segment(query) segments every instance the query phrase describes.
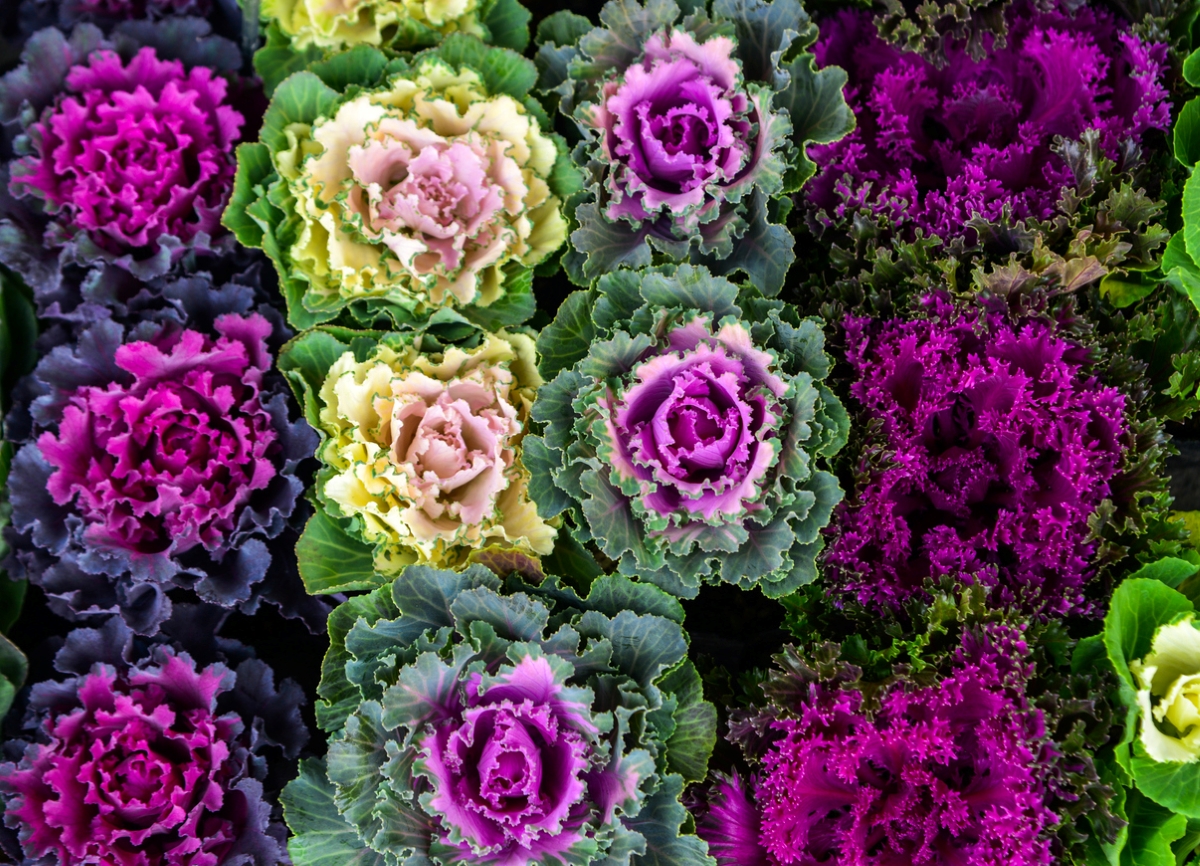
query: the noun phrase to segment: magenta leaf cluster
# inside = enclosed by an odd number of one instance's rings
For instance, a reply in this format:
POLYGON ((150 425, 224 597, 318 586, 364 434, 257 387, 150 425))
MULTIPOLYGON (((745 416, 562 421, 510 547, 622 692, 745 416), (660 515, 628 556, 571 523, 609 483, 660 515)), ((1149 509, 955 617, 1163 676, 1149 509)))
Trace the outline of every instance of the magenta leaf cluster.
MULTIPOLYGON (((275 866, 284 854, 270 832, 270 805, 265 802, 249 725, 237 712, 222 712, 217 703, 234 690, 239 675, 218 663, 199 670, 190 657, 159 646, 151 658, 134 667, 95 663, 90 672, 66 684, 48 682, 35 687, 32 705, 45 711, 38 741, 27 745, 19 763, 0 764, 0 796, 5 804, 5 825, 17 831, 27 863, 53 862, 63 866, 98 862, 119 866, 219 866, 230 862, 250 866, 275 866)), ((238 669, 252 675, 248 661, 238 669)))
POLYGON ((861 690, 814 682, 768 726, 774 740, 763 756, 761 771, 749 792, 736 777, 718 779, 699 830, 720 866, 817 866, 821 864, 936 864, 1046 866, 1052 862, 1050 833, 1058 818, 1049 808, 1045 766, 1049 757, 1042 713, 1029 708, 1022 692, 1030 672, 1027 647, 1015 628, 991 626, 981 639, 968 633, 952 673, 932 685, 917 686, 902 679, 882 688, 869 702, 861 690))
POLYGON ((847 359, 857 377, 849 390, 861 406, 866 435, 856 495, 835 514, 826 563, 834 586, 865 604, 897 610, 912 598, 926 598, 925 581, 947 577, 986 587, 994 604, 1015 606, 1029 612, 1058 615, 1089 610, 1083 587, 1093 575, 1094 542, 1088 522, 1122 468, 1126 436, 1125 399, 1116 389, 1102 384, 1092 373, 1088 350, 1059 336, 1046 323, 1011 324, 1004 316, 975 307, 959 311, 940 296, 925 299, 926 317, 910 321, 851 318, 846 321, 847 359))
POLYGON ((840 141, 810 147, 809 154, 820 168, 805 192, 821 223, 848 221, 864 211, 911 236, 914 228, 943 239, 963 236, 974 216, 995 222, 1003 217, 1049 219, 1064 189, 1077 181, 1056 146, 1056 139, 1079 140, 1086 130, 1096 131, 1103 156, 1116 160, 1135 150, 1150 130, 1166 130, 1171 119, 1166 87, 1166 44, 1146 43, 1123 27, 1107 12, 1085 6, 1072 12, 1035 9, 1033 3, 1015 3, 1006 10, 1008 37, 1000 48, 991 33, 982 37, 987 48, 982 59, 973 59, 965 42, 950 42, 940 67, 918 53, 902 51, 882 39, 869 12, 842 11, 824 21, 814 52, 820 64, 841 66, 850 74, 846 94, 857 118, 857 129, 840 141))
POLYGON ((206 602, 252 610, 261 592, 273 556, 267 545, 289 528, 303 486, 295 471, 315 449, 315 433, 300 421, 291 421, 285 383, 271 369, 279 315, 246 312, 254 293, 244 286, 216 288, 196 278, 162 290, 180 303, 161 312, 161 322, 145 321, 127 329, 115 320, 102 320, 80 334, 77 342, 56 347, 39 362, 29 386, 41 392, 28 406, 19 405, 9 418, 9 436, 23 445, 14 457, 9 489, 13 510, 8 569, 43 586, 52 608, 66 617, 120 612, 139 633, 153 634, 171 611, 166 592, 174 585, 194 589, 206 602), (182 327, 177 317, 187 318, 194 327, 182 327))

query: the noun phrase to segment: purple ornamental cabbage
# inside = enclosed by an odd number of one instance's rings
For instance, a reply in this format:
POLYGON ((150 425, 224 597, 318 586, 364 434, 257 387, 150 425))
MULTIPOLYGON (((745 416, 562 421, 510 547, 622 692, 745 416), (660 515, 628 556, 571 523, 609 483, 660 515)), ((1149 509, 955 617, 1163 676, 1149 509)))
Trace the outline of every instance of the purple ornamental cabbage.
POLYGON ((1043 322, 1014 326, 982 310, 956 311, 945 299, 932 295, 924 301, 927 317, 910 321, 851 318, 846 321, 847 360, 857 375, 850 392, 862 407, 860 423, 867 432, 856 495, 841 506, 834 519, 826 563, 831 584, 865 604, 898 610, 911 598, 926 598, 925 581, 948 577, 986 586, 992 602, 1050 616, 1089 611, 1083 587, 1094 574, 1092 559, 1096 546, 1088 522, 1121 470, 1127 437, 1124 396, 1094 378, 1089 351, 1058 336, 1043 322))
POLYGON ((816 466, 817 459, 834 455, 844 442, 848 425, 841 403, 821 382, 830 369, 819 322, 801 319, 793 309, 685 264, 676 269, 624 270, 603 277, 593 292, 571 295, 539 338, 543 377, 552 381, 541 389, 532 417, 546 426, 542 436, 524 439, 523 461, 531 473, 530 493, 544 519, 567 511, 579 541, 594 540, 625 574, 638 576, 680 596, 694 597, 702 582, 726 582, 749 588, 759 585, 769 597, 781 597, 816 578, 814 559, 821 546, 820 533, 842 493, 834 477, 816 466))
POLYGON ((736 777, 718 779, 708 798, 707 810, 697 827, 720 866, 853 866, 873 864, 992 866, 1051 866, 1051 832, 1058 819, 1047 805, 1053 795, 1045 768, 1053 753, 1046 743, 1042 711, 1028 707, 1023 686, 1029 675, 1028 649, 1013 628, 993 627, 982 642, 968 635, 951 674, 930 685, 919 686, 902 679, 885 686, 868 701, 862 691, 816 682, 800 688, 793 703, 763 716, 771 742, 749 787, 736 777))
POLYGON ((669 261, 702 263, 721 275, 743 270, 767 296, 777 293, 793 257, 793 239, 784 226, 773 223, 776 199, 795 192, 814 170, 802 153, 808 141, 834 141, 852 128, 852 117, 839 91, 845 79, 840 69, 815 70, 807 48, 817 34, 798 0, 715 0, 709 5, 611 0, 600 13, 601 28, 570 12, 558 12, 539 26, 541 86, 558 95, 561 110, 573 119, 584 138, 574 157, 590 178, 574 213, 580 228, 571 235, 574 250, 564 259, 574 280, 584 285, 618 266, 637 268, 669 261))
MULTIPOLYGON (((180 305, 195 315, 190 329, 169 318, 124 329, 118 322, 104 319, 82 333, 77 343, 59 346, 45 356, 26 385, 39 393, 26 409, 19 405, 9 422, 10 435, 25 443, 15 455, 10 482, 14 549, 8 567, 43 586, 55 611, 66 616, 120 612, 138 632, 152 634, 171 609, 165 593, 173 585, 191 587, 207 602, 253 610, 272 559, 267 544, 289 528, 303 484, 295 475, 299 463, 314 452, 316 435, 302 421, 291 422, 286 386, 271 370, 272 356, 267 344, 281 324, 258 313, 217 312, 215 300, 244 310, 249 292, 232 289, 180 305)), ((205 292, 208 284, 193 279, 183 289, 205 292)))
POLYGON ((945 64, 939 68, 917 53, 902 51, 880 39, 870 12, 841 11, 824 22, 814 51, 821 65, 838 65, 850 73, 845 95, 857 118, 857 129, 839 141, 809 149, 819 169, 805 193, 820 223, 842 223, 865 211, 910 236, 918 229, 945 240, 965 235, 974 216, 998 222, 1007 210, 1013 219, 1050 219, 1063 190, 1077 181, 1055 145, 1056 136, 1078 141, 1086 130, 1096 130, 1101 154, 1122 164, 1150 130, 1169 127, 1170 110, 1165 83, 1167 45, 1144 42, 1120 26, 1109 12, 1084 6, 1071 13, 1035 10, 1030 3, 1016 3, 1006 10, 1009 31, 1005 48, 994 48, 992 33, 982 37, 988 51, 979 61, 971 57, 964 42, 948 43, 945 64))
POLYGON ((28 284, 53 291, 64 278, 63 270, 122 268, 145 280, 166 274, 188 254, 210 254, 231 248, 219 221, 231 193, 236 166, 233 153, 244 119, 229 103, 230 83, 220 71, 240 66, 240 55, 232 42, 207 35, 210 27, 201 19, 176 19, 155 25, 131 21, 108 42, 93 25, 78 25, 68 39, 52 27, 32 35, 26 46, 21 66, 0 79, 0 119, 9 134, 19 133, 12 145, 18 157, 7 166, 7 194, 0 198, 0 225, 6 228, 0 244, 0 261, 22 274, 28 284))
POLYGON ((132 635, 115 619, 101 630, 77 629, 55 659, 60 672, 78 674, 65 682, 48 681, 33 686, 29 707, 29 741, 9 744, 15 763, 0 763, 0 798, 6 826, 16 831, 20 850, 11 852, 23 866, 52 863, 62 866, 99 862, 116 866, 274 866, 282 860, 283 827, 270 823, 271 805, 263 799, 267 746, 281 748, 283 758, 293 761, 308 735, 298 712, 304 695, 296 684, 285 680, 276 691, 270 668, 253 658, 240 662, 235 671, 218 662, 199 668, 189 655, 159 644, 137 663, 128 664, 132 635), (111 661, 87 662, 98 653, 111 661))
POLYGON ((512 575, 507 593, 493 572, 477 564, 460 573, 412 565, 394 583, 344 603, 330 617, 331 646, 318 690, 318 724, 332 732, 326 762, 307 761, 282 796, 292 836, 288 848, 295 866, 332 862, 404 862, 446 866, 550 866, 613 863, 711 866, 699 838, 679 830, 687 814, 678 800, 685 780, 702 779, 715 737, 715 709, 702 700, 699 675, 687 659, 681 606, 660 591, 619 577, 599 577, 584 600, 553 577, 534 587, 512 575))

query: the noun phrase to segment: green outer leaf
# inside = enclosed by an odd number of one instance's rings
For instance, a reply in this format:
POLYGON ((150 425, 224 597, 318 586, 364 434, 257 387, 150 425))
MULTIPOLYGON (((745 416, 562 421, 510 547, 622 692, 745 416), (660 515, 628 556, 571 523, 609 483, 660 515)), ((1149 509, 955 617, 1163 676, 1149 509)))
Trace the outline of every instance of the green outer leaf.
MULTIPOLYGON (((7 638, 0 636, 0 720, 6 715, 16 694, 24 684, 28 673, 28 661, 25 655, 7 638)), ((0 575, 0 580, 5 579, 0 575)))
POLYGON ((231 230, 243 245, 255 248, 262 248, 264 244, 264 228, 249 214, 249 207, 262 194, 259 188, 274 171, 269 149, 261 143, 244 143, 237 146, 237 168, 232 196, 222 216, 222 225, 231 230))
POLYGON ((276 21, 271 20, 266 27, 266 43, 255 52, 253 59, 254 69, 262 80, 265 95, 270 97, 280 84, 290 75, 304 69, 310 64, 319 60, 324 54, 316 45, 310 45, 302 53, 296 50, 287 36, 283 32, 276 21))
POLYGON ((1200 261, 1200 172, 1194 172, 1185 183, 1182 197, 1183 233, 1186 251, 1193 261, 1200 261))
POLYGON ((1193 87, 1200 87, 1200 49, 1196 49, 1191 52, 1185 60, 1182 66, 1182 73, 1186 81, 1193 87))
POLYGON ((334 799, 334 789, 326 775, 324 761, 315 757, 301 761, 299 776, 285 787, 280 797, 286 821, 293 834, 288 841, 288 852, 295 866, 386 866, 385 856, 365 846, 354 830, 338 812, 334 799))
POLYGON ((537 71, 534 62, 507 48, 487 46, 475 37, 460 33, 453 33, 445 37, 440 45, 417 56, 435 55, 455 67, 468 67, 479 73, 489 94, 507 94, 519 100, 528 95, 537 82, 537 71))
POLYGON ((1173 131, 1173 146, 1175 158, 1186 167, 1190 168, 1200 161, 1200 99, 1192 99, 1184 105, 1176 121, 1173 131))
POLYGON ((1184 579, 1193 575, 1200 571, 1200 566, 1179 558, 1171 557, 1164 558, 1148 564, 1131 574, 1130 578, 1157 580, 1172 588, 1177 588, 1184 579))
POLYGON ((318 394, 331 367, 350 347, 348 343, 323 329, 306 332, 288 342, 283 348, 278 357, 277 365, 291 386, 309 424, 324 437, 319 419, 320 405, 318 394))
POLYGON ((732 253, 723 258, 698 254, 693 257, 696 262, 706 265, 715 275, 724 276, 741 270, 748 276, 749 282, 769 297, 776 295, 783 286, 786 275, 795 258, 794 237, 786 226, 772 223, 767 219, 766 198, 760 191, 755 190, 746 209, 748 224, 743 235, 734 240, 732 253))
POLYGON ((1104 639, 1109 658, 1124 686, 1122 690, 1127 706, 1132 702, 1136 687, 1128 662, 1144 658, 1150 651, 1152 638, 1157 629, 1182 615, 1193 611, 1193 607, 1186 597, 1157 580, 1130 577, 1120 584, 1114 593, 1104 624, 1104 639))
POLYGON ((529 26, 532 14, 516 0, 494 0, 485 6, 480 19, 490 34, 490 42, 494 45, 521 53, 527 48, 530 39, 529 26))
POLYGON ((635 230, 624 220, 610 221, 601 214, 598 206, 594 201, 579 205, 576 211, 576 218, 581 226, 570 234, 570 243, 577 252, 587 254, 582 266, 582 277, 589 282, 619 267, 637 269, 649 267, 652 263, 652 252, 645 240, 648 230, 635 230))
POLYGON ((300 573, 307 592, 314 595, 376 588, 389 581, 375 571, 372 548, 347 533, 337 521, 319 508, 308 522, 296 546, 296 552, 300 573))
POLYGON ((712 8, 715 19, 732 22, 735 26, 737 51, 742 63, 744 78, 749 81, 773 82, 780 71, 776 65, 776 54, 786 48, 799 31, 812 29, 812 23, 803 6, 796 0, 774 0, 767 2, 760 0, 713 0, 712 8))
POLYGON ((675 728, 668 740, 668 767, 672 771, 680 774, 686 782, 700 782, 707 776, 708 764, 717 738, 717 714, 715 706, 703 700, 703 687, 699 674, 689 659, 666 674, 658 685, 665 691, 674 693, 679 702, 673 714, 675 728))
POLYGON ((552 518, 575 505, 573 498, 555 483, 556 474, 562 470, 561 452, 548 448, 543 438, 536 436, 527 436, 522 441, 522 463, 530 474, 528 490, 540 517, 547 519, 552 518))
POLYGON ((1121 855, 1121 864, 1131 866, 1177 866, 1170 844, 1183 836, 1186 831, 1187 819, 1181 815, 1175 815, 1134 792, 1130 793, 1128 809, 1129 830, 1128 841, 1121 855))
POLYGON ((378 49, 368 45, 356 45, 348 50, 343 51, 309 65, 307 70, 319 78, 333 90, 344 93, 353 86, 371 88, 382 85, 388 65, 388 58, 378 49))
POLYGON ((683 786, 682 777, 671 773, 664 778, 660 788, 647 802, 637 816, 625 819, 625 826, 641 834, 646 840, 645 854, 635 854, 632 859, 633 866, 716 866, 716 861, 707 854, 707 845, 696 836, 681 833, 681 828, 692 823, 690 817, 679 801, 683 786))
POLYGON ((292 123, 313 124, 318 118, 332 116, 341 98, 341 94, 327 86, 318 76, 311 72, 303 71, 288 77, 275 92, 264 116, 259 140, 268 147, 272 153, 282 150, 288 145, 284 129, 292 123))
POLYGON ((381 587, 371 593, 349 599, 331 612, 328 621, 329 648, 323 660, 320 682, 317 688, 319 699, 315 706, 317 725, 324 731, 336 731, 342 727, 346 718, 360 702, 362 695, 346 676, 346 666, 353 658, 346 648, 345 643, 348 633, 359 623, 370 626, 381 620, 392 620, 399 616, 399 609, 392 600, 392 587, 381 587))
POLYGON ((681 627, 675 623, 656 616, 640 615, 630 610, 624 610, 610 618, 597 611, 587 611, 579 621, 578 630, 584 637, 607 637, 613 644, 613 663, 617 668, 633 677, 643 688, 647 688, 666 670, 674 666, 686 657, 687 643, 681 627))
POLYGON ((585 590, 605 574, 593 556, 569 531, 559 531, 551 555, 542 557, 542 567, 547 574, 561 576, 572 584, 585 590))
POLYGON ((539 356, 539 372, 546 381, 552 380, 562 370, 570 367, 586 356, 590 345, 597 335, 591 314, 593 297, 589 292, 577 291, 570 294, 560 305, 552 323, 543 329, 537 339, 536 346, 539 356))
POLYGON ((1131 766, 1137 788, 1146 796, 1165 808, 1188 818, 1200 819, 1200 763, 1190 763, 1158 762, 1147 756, 1140 742, 1135 742, 1131 766))
POLYGON ((824 144, 839 140, 855 128, 855 115, 845 101, 843 91, 847 78, 845 71, 835 66, 828 66, 818 70, 813 56, 805 52, 785 67, 789 75, 789 83, 776 97, 775 106, 787 109, 792 123, 792 137, 799 151, 799 160, 786 182, 785 189, 796 191, 816 172, 816 165, 807 157, 806 148, 808 143, 824 144))
POLYGON ((26 580, 11 580, 0 570, 0 634, 6 634, 12 627, 18 619, 22 608, 28 584, 26 580))

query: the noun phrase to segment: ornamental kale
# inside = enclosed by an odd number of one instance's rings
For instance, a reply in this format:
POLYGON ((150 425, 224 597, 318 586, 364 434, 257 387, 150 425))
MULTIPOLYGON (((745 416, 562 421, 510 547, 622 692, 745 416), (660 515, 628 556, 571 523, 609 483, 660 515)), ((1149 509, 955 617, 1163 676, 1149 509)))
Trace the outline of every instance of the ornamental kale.
POLYGON ((47 681, 34 685, 29 704, 28 740, 15 753, 20 761, 0 764, 0 797, 5 809, 5 824, 19 835, 21 852, 14 852, 23 866, 52 862, 64 866, 100 862, 124 866, 275 866, 283 855, 279 841, 283 828, 271 822, 271 805, 263 799, 267 746, 280 747, 284 758, 293 760, 309 735, 298 715, 304 696, 296 684, 286 680, 276 690, 271 669, 256 659, 243 660, 234 670, 219 662, 200 668, 189 655, 160 642, 131 663, 132 634, 115 618, 101 630, 76 629, 54 660, 60 672, 76 675, 63 682, 47 681))
POLYGON ((688 660, 679 604, 652 587, 635 585, 620 576, 598 578, 585 600, 552 577, 533 587, 513 575, 504 594, 498 577, 479 564, 457 574, 415 565, 389 585, 344 603, 330 617, 331 644, 318 690, 318 723, 332 734, 327 759, 306 761, 282 798, 293 835, 288 848, 295 866, 327 862, 462 864, 497 866, 609 863, 711 866, 702 841, 680 829, 687 816, 678 799, 685 782, 702 778, 715 737, 715 710, 702 700, 699 675, 688 660))
POLYGON ((270 371, 276 335, 283 325, 271 309, 248 313, 254 294, 244 286, 213 293, 206 281, 191 279, 164 290, 177 292, 189 327, 171 318, 128 326, 104 319, 83 332, 76 343, 59 346, 44 357, 27 383, 32 402, 17 407, 9 418, 9 433, 23 443, 14 460, 11 481, 13 551, 7 566, 44 587, 53 609, 67 617, 120 611, 137 631, 151 635, 171 612, 166 592, 173 585, 193 588, 205 601, 253 610, 272 558, 266 543, 287 529, 304 486, 295 475, 300 462, 311 455, 317 439, 304 423, 290 420, 286 386, 270 371))
POLYGON ((718 0, 679 8, 673 0, 611 0, 600 13, 604 27, 594 28, 586 19, 569 12, 557 12, 539 25, 541 86, 575 122, 584 138, 573 156, 590 179, 573 212, 579 224, 566 260, 572 279, 584 286, 617 266, 644 267, 663 261, 704 263, 717 275, 742 270, 769 296, 777 292, 794 257, 790 232, 776 222, 791 205, 784 197, 798 190, 815 169, 803 152, 807 142, 832 142, 852 129, 853 118, 839 92, 846 79, 840 69, 815 70, 808 48, 817 32, 798 0, 718 0))
POLYGON ((374 587, 415 562, 459 569, 485 548, 503 549, 535 557, 552 553, 556 531, 539 516, 528 492, 528 475, 521 461, 522 441, 538 385, 534 338, 519 331, 483 332, 449 311, 443 311, 425 330, 399 333, 359 332, 327 327, 308 332, 287 345, 280 361, 322 442, 316 452, 322 463, 313 492, 319 508, 300 543, 301 573, 310 592, 323 593, 374 587))
POLYGON ((1049 768, 1054 752, 1047 746, 1042 711, 1030 707, 1024 691, 1032 671, 1028 647, 1017 628, 994 625, 966 632, 950 672, 930 683, 918 684, 902 676, 876 687, 821 679, 793 654, 790 671, 783 675, 786 699, 739 720, 742 727, 763 730, 767 742, 755 759, 762 765, 748 792, 737 778, 717 780, 699 828, 720 866, 815 866, 820 863, 990 864, 1002 862, 1027 866, 1048 866, 1053 862, 1050 832, 1058 819, 1050 809, 1049 768))
POLYGON ((912 321, 849 319, 846 325, 847 358, 857 377, 850 391, 863 408, 867 434, 861 457, 857 495, 838 512, 826 561, 833 584, 865 604, 898 609, 911 598, 928 598, 927 582, 947 576, 986 587, 994 604, 1054 615, 1091 611, 1082 587, 1096 573, 1093 557, 1098 547, 1089 520, 1113 490, 1129 442, 1123 394, 1095 379, 1088 350, 1060 336, 1044 321, 1012 326, 1002 314, 972 304, 960 312, 942 296, 925 298, 925 316, 912 321))
POLYGON ((805 191, 816 225, 844 225, 866 216, 910 239, 917 230, 947 241, 970 232, 970 220, 1048 219, 1056 213, 1063 191, 1078 183, 1064 149, 1091 130, 1102 156, 1128 166, 1148 131, 1167 129, 1170 109, 1164 84, 1167 46, 1145 43, 1122 28, 1108 12, 1084 6, 1069 14, 1021 3, 1007 8, 1008 36, 1002 46, 990 34, 984 37, 986 56, 972 59, 964 43, 947 46, 941 68, 917 54, 898 50, 881 39, 869 13, 844 10, 825 22, 814 52, 820 64, 838 64, 849 71, 848 97, 859 123, 855 132, 838 142, 811 149, 820 169, 805 191))
POLYGON ((186 257, 229 249, 232 239, 221 237, 220 217, 232 191, 235 169, 233 150, 244 119, 228 102, 229 82, 217 72, 240 67, 241 57, 234 43, 207 35, 210 27, 199 19, 181 19, 150 25, 140 22, 119 28, 110 43, 94 25, 79 25, 68 39, 55 29, 41 30, 26 43, 22 66, 6 75, 0 85, 0 119, 10 131, 20 125, 14 145, 18 158, 7 166, 2 180, 8 194, 0 196, 0 260, 41 290, 57 289, 65 270, 101 270, 112 265, 145 280, 168 273, 186 257))
POLYGON ((532 417, 545 425, 544 435, 525 440, 525 461, 532 474, 531 494, 544 518, 567 512, 580 542, 594 541, 628 575, 636 575, 680 596, 695 597, 702 581, 762 587, 767 596, 782 597, 816 578, 814 559, 822 545, 820 533, 842 493, 834 476, 816 467, 816 460, 834 455, 844 443, 849 425, 842 405, 823 383, 830 366, 819 321, 801 318, 789 307, 688 265, 643 271, 621 270, 601 278, 596 289, 571 295, 538 340, 543 375, 554 380, 541 389, 532 417))
POLYGON ((264 248, 277 265, 291 324, 304 329, 348 315, 366 326, 416 326, 443 307, 456 307, 489 328, 518 323, 533 314, 532 268, 546 261, 567 238, 560 197, 570 190, 571 168, 539 105, 527 96, 536 76, 531 62, 508 50, 487 47, 474 38, 458 35, 408 61, 362 46, 291 76, 276 90, 257 143, 240 146, 237 190, 224 220, 246 246, 264 248))

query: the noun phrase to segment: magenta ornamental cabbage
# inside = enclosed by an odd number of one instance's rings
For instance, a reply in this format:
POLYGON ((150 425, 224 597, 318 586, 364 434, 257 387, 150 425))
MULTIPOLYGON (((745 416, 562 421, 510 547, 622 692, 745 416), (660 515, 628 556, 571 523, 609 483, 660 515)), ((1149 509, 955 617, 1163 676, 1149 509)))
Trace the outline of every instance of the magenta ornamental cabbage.
MULTIPOLYGON (((228 709, 264 686, 262 711, 298 722, 299 689, 289 682, 281 693, 275 693, 269 668, 254 659, 241 664, 235 672, 218 663, 199 670, 189 656, 158 646, 150 658, 135 666, 95 663, 88 672, 67 683, 46 682, 34 687, 30 708, 42 719, 36 740, 26 746, 19 763, 0 764, 0 798, 5 804, 5 825, 17 830, 26 864, 49 863, 65 866, 102 863, 114 866, 276 866, 284 854, 269 827, 271 808, 263 799, 264 762, 256 752, 272 739, 262 731, 263 720, 228 709)), ((306 734, 285 752, 292 758, 306 734)))
POLYGON ((902 51, 881 39, 869 12, 843 11, 824 21, 814 52, 820 64, 841 66, 850 74, 845 94, 857 117, 858 127, 841 141, 809 148, 819 170, 805 192, 821 223, 848 221, 863 210, 911 236, 915 228, 946 240, 964 235, 973 216, 995 222, 1007 209, 1013 218, 1050 219, 1064 190, 1077 180, 1056 147, 1056 137, 1077 141, 1086 130, 1096 130, 1102 155, 1119 161, 1153 129, 1166 130, 1171 116, 1165 84, 1167 45, 1145 42, 1119 26, 1110 13, 1084 6, 1072 12, 1038 11, 1023 1, 1007 9, 1008 35, 1005 47, 996 47, 991 33, 983 37, 986 55, 973 60, 963 42, 950 43, 941 69, 916 53, 902 51))
MULTIPOLYGON (((75 345, 60 346, 45 356, 32 376, 43 392, 29 408, 33 424, 14 460, 11 478, 12 524, 18 535, 10 565, 44 587, 57 611, 66 615, 123 611, 137 630, 152 634, 170 609, 162 594, 171 583, 194 587, 206 600, 227 606, 252 602, 252 585, 263 580, 271 557, 264 542, 284 531, 303 486, 295 476, 296 467, 316 447, 313 431, 290 421, 285 385, 271 370, 272 358, 268 345, 276 326, 260 313, 216 315, 207 328, 197 308, 184 305, 196 330, 175 324, 144 322, 126 332, 114 321, 101 321, 83 333, 75 345)), ((207 295, 194 303, 215 304, 207 295)), ((212 291, 204 282, 191 288, 212 291)))
POLYGON ((0 224, 9 228, 0 244, 0 260, 21 273, 31 285, 60 282, 63 267, 117 265, 143 280, 166 274, 186 253, 222 250, 220 217, 231 194, 236 167, 233 151, 244 117, 229 104, 230 82, 220 74, 234 45, 207 35, 209 26, 199 19, 179 19, 152 25, 138 21, 125 26, 154 44, 130 50, 138 40, 122 31, 111 44, 92 25, 79 25, 68 40, 56 30, 41 30, 29 39, 23 64, 0 82, 0 113, 6 121, 23 121, 25 125, 14 146, 19 157, 9 164, 9 191, 15 198, 0 205, 0 224), (171 58, 174 50, 190 62, 171 58))
POLYGON ((1013 326, 997 314, 955 311, 946 300, 933 295, 924 301, 928 317, 911 321, 852 319, 846 321, 847 359, 858 379, 851 386, 866 434, 857 491, 835 514, 826 562, 832 585, 867 604, 899 609, 908 599, 925 597, 925 581, 949 577, 986 586, 992 602, 1042 614, 1060 615, 1090 610, 1082 589, 1094 572, 1092 557, 1096 547, 1088 521, 1107 496, 1122 467, 1127 437, 1124 396, 1094 378, 1088 350, 1058 336, 1044 323, 1013 326))
POLYGON ((862 691, 813 682, 796 690, 796 700, 777 712, 780 717, 764 722, 770 741, 750 791, 737 779, 718 779, 698 829, 720 866, 798 866, 878 864, 992 866, 1051 866, 1051 831, 1058 819, 1046 804, 1051 798, 1042 712, 1029 707, 1023 695, 1028 650, 1022 641, 1004 640, 1001 626, 991 636, 1001 638, 1000 652, 1018 654, 1007 660, 986 645, 980 658, 959 658, 953 672, 932 685, 918 686, 903 680, 886 685, 868 701, 862 691))
POLYGON ((295 866, 340 862, 422 863, 428 866, 582 866, 621 863, 633 866, 712 866, 699 839, 680 828, 687 815, 678 799, 685 781, 702 779, 715 736, 715 708, 704 702, 698 673, 687 659, 681 606, 660 591, 619 577, 598 577, 585 600, 553 577, 534 587, 512 575, 506 592, 493 572, 476 564, 459 573, 412 565, 393 583, 344 603, 330 616, 331 645, 318 688, 317 722, 331 733, 327 760, 306 762, 283 794, 285 814, 293 835, 288 848, 295 866))

